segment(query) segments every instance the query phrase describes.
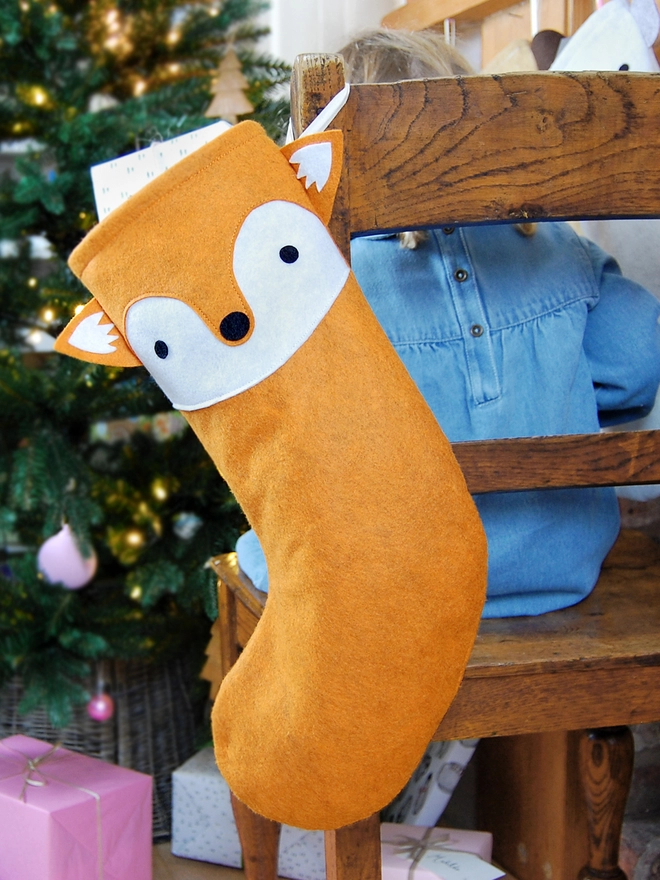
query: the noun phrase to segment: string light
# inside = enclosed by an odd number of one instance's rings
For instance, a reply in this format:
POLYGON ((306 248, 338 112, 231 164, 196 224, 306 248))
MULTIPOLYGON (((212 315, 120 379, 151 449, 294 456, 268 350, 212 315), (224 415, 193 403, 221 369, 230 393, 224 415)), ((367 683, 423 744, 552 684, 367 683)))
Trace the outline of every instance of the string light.
POLYGON ((35 85, 31 86, 21 85, 16 88, 18 97, 26 104, 37 107, 46 107, 50 102, 50 98, 48 92, 40 86, 35 85))
POLYGON ((165 483, 161 478, 157 478, 152 484, 152 493, 155 498, 160 501, 166 500, 169 494, 165 483))
POLYGON ((127 54, 132 48, 132 44, 127 35, 127 29, 126 24, 122 22, 118 8, 112 8, 107 11, 104 17, 107 35, 103 43, 104 47, 116 53, 127 54))
POLYGON ((44 322, 49 323, 53 321, 55 317, 55 311, 51 308, 45 308, 42 313, 42 318, 44 322))
POLYGON ((85 308, 84 304, 78 304, 74 309, 74 316, 76 316, 85 308))
POLYGON ((142 532, 136 529, 132 529, 126 532, 125 539, 126 543, 130 546, 136 548, 143 546, 144 542, 144 536, 142 532))
POLYGON ((147 85, 146 81, 142 79, 138 79, 135 84, 133 88, 133 92, 134 96, 138 97, 142 95, 146 91, 147 85))
POLYGON ((38 279, 34 277, 30 277, 27 281, 27 286, 33 289, 37 287, 38 283, 38 279))
POLYGON ((143 594, 143 590, 141 586, 137 585, 131 589, 130 594, 130 598, 136 601, 140 601, 143 594))

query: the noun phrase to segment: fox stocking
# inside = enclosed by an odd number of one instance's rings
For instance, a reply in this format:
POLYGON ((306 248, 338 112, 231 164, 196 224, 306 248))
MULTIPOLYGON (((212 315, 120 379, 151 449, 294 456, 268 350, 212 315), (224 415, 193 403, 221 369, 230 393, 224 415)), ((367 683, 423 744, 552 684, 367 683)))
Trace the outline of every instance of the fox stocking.
POLYGON ((235 494, 260 539, 269 565, 270 591, 264 614, 240 659, 223 682, 213 710, 213 734, 218 765, 235 795, 257 813, 298 827, 322 829, 353 823, 386 805, 405 784, 457 690, 474 640, 485 596, 486 546, 481 524, 447 440, 378 323, 326 228, 341 170, 342 140, 339 132, 308 135, 280 150, 254 122, 243 122, 191 154, 110 213, 73 253, 70 266, 95 296, 59 337, 57 350, 84 359, 114 365, 144 364, 177 408, 182 411, 235 494))

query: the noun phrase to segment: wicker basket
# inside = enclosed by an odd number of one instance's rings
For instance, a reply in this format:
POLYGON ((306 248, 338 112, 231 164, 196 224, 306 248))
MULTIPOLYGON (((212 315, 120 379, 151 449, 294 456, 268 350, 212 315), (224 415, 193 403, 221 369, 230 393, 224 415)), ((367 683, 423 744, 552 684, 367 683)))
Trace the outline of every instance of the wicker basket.
MULTIPOLYGON (((15 677, 0 690, 0 738, 16 734, 23 734, 50 742, 59 742, 68 749, 152 775, 154 779, 153 826, 154 841, 169 840, 171 825, 171 772, 194 753, 196 728, 200 711, 192 704, 191 695, 195 688, 196 674, 185 660, 178 659, 163 665, 153 665, 138 661, 103 661, 103 678, 115 702, 115 713, 110 721, 99 723, 90 719, 84 706, 75 707, 73 722, 65 729, 55 729, 50 724, 44 709, 38 709, 26 715, 19 715, 18 707, 23 696, 21 677, 15 677)), ((90 693, 94 691, 97 677, 94 673, 87 684, 90 693)))

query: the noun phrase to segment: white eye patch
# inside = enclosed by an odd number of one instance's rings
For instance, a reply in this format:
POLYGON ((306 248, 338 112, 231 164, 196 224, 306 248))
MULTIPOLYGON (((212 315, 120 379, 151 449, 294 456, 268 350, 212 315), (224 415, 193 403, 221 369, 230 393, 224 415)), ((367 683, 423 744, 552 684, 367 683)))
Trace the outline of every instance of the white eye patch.
MULTIPOLYGON (((196 312, 182 300, 165 295, 144 297, 129 308, 126 318, 126 333, 129 344, 177 409, 189 411, 203 408, 240 393, 264 379, 285 363, 310 336, 345 285, 349 268, 324 225, 316 215, 296 204, 283 201, 273 201, 255 208, 245 219, 235 242, 233 265, 235 278, 254 315, 254 331, 243 345, 229 346, 220 341, 196 312)), ((223 298, 219 288, 213 312, 223 298)))

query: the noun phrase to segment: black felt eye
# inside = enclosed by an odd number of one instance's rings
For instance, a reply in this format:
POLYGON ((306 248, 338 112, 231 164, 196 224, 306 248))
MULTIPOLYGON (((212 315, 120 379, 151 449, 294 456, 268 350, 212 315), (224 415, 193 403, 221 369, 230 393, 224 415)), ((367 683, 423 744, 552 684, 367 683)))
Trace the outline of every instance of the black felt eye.
POLYGON ((168 345, 162 340, 157 340, 154 345, 154 350, 157 356, 161 359, 166 359, 169 353, 168 345))
POLYGON ((249 331, 250 327, 250 321, 247 315, 239 311, 230 313, 224 317, 220 324, 220 332, 224 339, 228 341, 239 341, 245 337, 249 331))
POLYGON ((628 64, 626 62, 619 67, 619 71, 627 71, 630 69, 628 64))
POLYGON ((299 251, 295 246, 291 245, 286 245, 280 249, 279 254, 282 261, 288 264, 294 263, 299 257, 299 251))

